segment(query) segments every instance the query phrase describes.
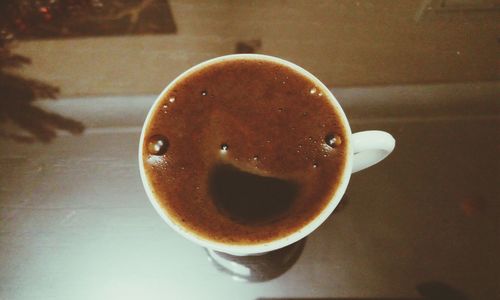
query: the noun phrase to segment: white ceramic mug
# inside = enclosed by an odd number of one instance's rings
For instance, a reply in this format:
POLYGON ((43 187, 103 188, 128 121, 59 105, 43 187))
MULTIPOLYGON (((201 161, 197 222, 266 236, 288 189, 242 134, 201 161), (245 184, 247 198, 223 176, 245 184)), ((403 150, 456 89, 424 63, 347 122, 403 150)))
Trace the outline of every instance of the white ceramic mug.
POLYGON ((215 58, 201 63, 191 68, 180 75, 169 84, 158 97, 149 112, 144 123, 140 139, 139 154, 140 175, 147 194, 153 206, 163 219, 176 231, 190 240, 208 249, 223 252, 234 255, 254 255, 264 253, 285 247, 307 236, 323 223, 330 215, 339 203, 347 187, 351 174, 369 167, 381 161, 391 153, 395 146, 395 140, 389 133, 381 131, 365 131, 352 134, 348 121, 340 105, 328 88, 312 74, 297 65, 279 58, 257 54, 236 54, 215 58), (161 208, 152 192, 145 174, 142 156, 143 145, 146 127, 161 101, 175 83, 198 70, 223 61, 245 59, 265 60, 287 66, 307 77, 328 94, 326 95, 339 114, 345 127, 348 137, 343 143, 347 143, 347 162, 337 189, 328 204, 315 218, 302 228, 288 235, 269 242, 259 244, 241 245, 227 244, 206 239, 183 227, 172 218, 161 208))

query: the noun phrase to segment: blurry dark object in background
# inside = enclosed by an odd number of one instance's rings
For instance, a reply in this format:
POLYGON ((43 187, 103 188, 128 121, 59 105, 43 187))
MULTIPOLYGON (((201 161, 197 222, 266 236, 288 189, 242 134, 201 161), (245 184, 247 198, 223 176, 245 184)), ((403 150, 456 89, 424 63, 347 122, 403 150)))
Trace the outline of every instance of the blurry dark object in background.
POLYGON ((258 50, 262 47, 262 43, 260 39, 253 39, 255 40, 242 41, 238 41, 235 46, 235 53, 257 53, 258 50))
POLYGON ((424 299, 433 300, 468 300, 468 297, 464 293, 459 290, 444 283, 436 281, 429 281, 431 282, 426 282, 419 284, 416 288, 420 295, 423 295, 424 299))
POLYGON ((168 2, 164 0, 21 0, 18 1, 0 1, 0 138, 5 138, 23 142, 33 142, 37 140, 43 142, 50 142, 57 134, 57 130, 64 130, 74 134, 83 133, 84 127, 82 123, 53 113, 47 112, 32 103, 38 99, 55 99, 59 91, 58 88, 37 80, 24 78, 8 70, 21 67, 32 62, 29 58, 11 53, 11 43, 20 39, 53 38, 118 35, 123 34, 174 33, 176 29, 168 2))
POLYGON ((57 134, 56 130, 66 130, 73 134, 78 134, 83 132, 84 128, 83 124, 79 122, 59 115, 54 113, 47 112, 32 103, 39 98, 48 98, 55 99, 59 91, 57 87, 35 80, 24 78, 18 75, 13 74, 7 71, 7 68, 18 67, 31 62, 28 58, 11 53, 7 45, 7 41, 0 38, 0 138, 5 138, 14 140, 20 142, 33 142, 37 140, 43 142, 50 142, 57 134))
POLYGON ((168 2, 164 0, 40 0, 36 1, 30 0, 20 0, 18 1, 1 1, 0 6, 0 23, 4 34, 10 34, 20 39, 77 37, 88 36, 101 36, 131 34, 162 33, 176 33, 176 28, 168 2))
POLYGON ((255 299, 257 300, 469 300, 469 298, 462 292, 457 289, 446 284, 438 281, 431 281, 418 284, 416 288, 419 295, 419 297, 372 297, 345 297, 323 298, 295 298, 297 297, 289 298, 269 298, 265 297, 255 299))
MULTIPOLYGON (((16 37, 9 29, 8 18, 3 17, 7 7, 12 4, 7 4, 3 2, 0 5, 0 55, 0 138, 11 139, 20 142, 33 142, 37 140, 43 142, 49 142, 56 137, 57 130, 66 130, 73 134, 78 134, 83 132, 84 128, 83 124, 79 122, 59 115, 54 113, 47 112, 32 103, 38 99, 55 99, 59 91, 57 87, 42 82, 34 79, 25 78, 12 72, 12 69, 21 67, 32 62, 28 57, 12 53, 11 46, 16 37)), ((22 0, 18 3, 24 3, 22 0)))

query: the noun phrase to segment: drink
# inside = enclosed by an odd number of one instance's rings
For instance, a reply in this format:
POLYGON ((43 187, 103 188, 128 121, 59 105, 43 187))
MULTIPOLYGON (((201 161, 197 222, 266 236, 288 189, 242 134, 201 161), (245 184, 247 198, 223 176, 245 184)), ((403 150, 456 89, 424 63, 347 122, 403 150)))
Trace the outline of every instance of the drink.
POLYGON ((240 56, 207 63, 178 77, 162 94, 153 107, 144 127, 140 152, 145 184, 159 209, 177 226, 201 239, 223 244, 246 245, 262 244, 285 238, 307 226, 323 212, 345 178, 349 151, 350 132, 341 111, 335 106, 333 96, 315 79, 280 61, 261 57, 240 56))

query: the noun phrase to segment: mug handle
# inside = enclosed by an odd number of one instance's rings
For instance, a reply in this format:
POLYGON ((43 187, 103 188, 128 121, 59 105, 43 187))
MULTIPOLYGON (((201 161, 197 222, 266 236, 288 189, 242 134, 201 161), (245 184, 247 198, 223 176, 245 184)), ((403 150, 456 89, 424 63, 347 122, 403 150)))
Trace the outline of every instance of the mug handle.
POLYGON ((392 135, 383 131, 371 130, 369 131, 365 131, 354 133, 351 137, 351 142, 354 155, 353 156, 353 160, 352 173, 360 171, 376 164, 388 156, 393 150, 395 146, 395 140, 392 135))

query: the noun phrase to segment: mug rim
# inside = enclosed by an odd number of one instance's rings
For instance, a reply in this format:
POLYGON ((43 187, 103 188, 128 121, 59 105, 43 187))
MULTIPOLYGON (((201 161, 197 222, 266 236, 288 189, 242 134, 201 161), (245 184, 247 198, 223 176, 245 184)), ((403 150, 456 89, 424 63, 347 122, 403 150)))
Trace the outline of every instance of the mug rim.
POLYGON ((247 255, 264 253, 285 247, 307 236, 315 230, 328 218, 339 203, 347 188, 352 171, 352 165, 353 155, 351 141, 352 132, 346 116, 341 106, 330 90, 321 81, 308 71, 293 63, 277 57, 260 54, 231 54, 213 58, 197 64, 184 71, 168 84, 156 98, 147 115, 142 127, 139 143, 139 167, 141 180, 150 202, 161 217, 166 223, 178 233, 189 240, 203 247, 235 255, 247 255), (162 208, 152 191, 148 178, 145 173, 144 162, 142 155, 145 133, 151 121, 152 116, 163 98, 176 83, 201 69, 214 64, 229 60, 239 60, 237 59, 263 60, 272 62, 287 66, 305 76, 326 92, 328 99, 339 115, 343 123, 346 134, 347 143, 346 152, 346 160, 344 170, 336 190, 328 203, 318 215, 301 228, 286 236, 267 242, 255 244, 228 244, 208 239, 201 236, 177 223, 171 218, 166 210, 162 208))

